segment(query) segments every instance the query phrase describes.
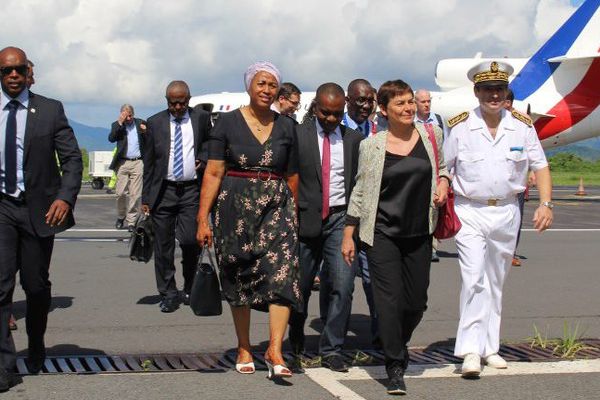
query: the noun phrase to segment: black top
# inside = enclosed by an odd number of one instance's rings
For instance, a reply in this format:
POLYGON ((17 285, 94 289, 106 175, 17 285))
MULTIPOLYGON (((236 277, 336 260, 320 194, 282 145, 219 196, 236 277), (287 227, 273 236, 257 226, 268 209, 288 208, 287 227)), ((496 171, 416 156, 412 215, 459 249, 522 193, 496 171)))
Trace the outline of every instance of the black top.
POLYGON ((274 123, 270 137, 262 145, 251 131, 239 109, 230 112, 221 114, 217 120, 211 132, 208 148, 208 158, 214 160, 226 160, 226 168, 242 170, 247 169, 267 169, 274 172, 292 174, 297 172, 297 151, 292 151, 296 145, 295 140, 295 124, 292 119, 274 112, 274 123))
POLYGON ((380 192, 378 210, 376 220, 375 230, 391 237, 409 237, 429 235, 429 210, 431 195, 432 168, 427 152, 420 137, 411 152, 406 156, 399 155, 386 152, 380 192))

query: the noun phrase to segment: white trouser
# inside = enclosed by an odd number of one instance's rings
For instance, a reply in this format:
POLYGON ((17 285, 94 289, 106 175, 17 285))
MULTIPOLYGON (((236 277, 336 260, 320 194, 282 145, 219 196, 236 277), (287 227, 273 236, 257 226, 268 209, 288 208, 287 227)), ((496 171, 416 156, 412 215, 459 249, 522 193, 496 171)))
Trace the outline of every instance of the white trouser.
POLYGON ((503 285, 510 267, 519 227, 519 210, 517 201, 497 206, 488 206, 457 196, 455 210, 463 226, 455 237, 458 251, 462 282, 460 298, 460 319, 456 337, 454 354, 461 357, 469 353, 473 353, 486 357, 498 352, 500 331, 503 285))

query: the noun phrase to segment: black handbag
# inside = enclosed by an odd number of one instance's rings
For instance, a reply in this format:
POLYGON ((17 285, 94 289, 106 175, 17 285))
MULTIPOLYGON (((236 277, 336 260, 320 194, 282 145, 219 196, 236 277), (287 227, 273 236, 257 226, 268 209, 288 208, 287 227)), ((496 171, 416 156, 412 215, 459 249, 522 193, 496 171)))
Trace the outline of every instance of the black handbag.
POLYGON ((140 213, 137 219, 132 233, 130 238, 129 249, 130 260, 148 263, 152 257, 154 244, 154 234, 150 215, 140 213))
POLYGON ((198 263, 195 274, 190 294, 190 306, 195 315, 200 316, 217 316, 222 314, 222 308, 220 287, 214 260, 209 248, 205 245, 199 257, 198 263), (209 263, 202 263, 204 252, 208 253, 209 263))

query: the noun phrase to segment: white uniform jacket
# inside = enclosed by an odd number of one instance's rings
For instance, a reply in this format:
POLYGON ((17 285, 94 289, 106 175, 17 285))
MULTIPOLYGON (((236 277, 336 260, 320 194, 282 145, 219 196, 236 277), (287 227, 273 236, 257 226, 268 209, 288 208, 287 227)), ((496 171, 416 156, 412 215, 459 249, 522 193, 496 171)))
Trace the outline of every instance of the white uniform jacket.
POLYGON ((444 144, 444 153, 447 166, 454 177, 453 188, 456 194, 477 201, 512 199, 519 193, 525 191, 528 169, 536 171, 548 165, 546 158, 534 127, 518 119, 506 110, 502 110, 502 118, 497 130, 495 139, 493 139, 482 117, 478 106, 462 121, 453 126, 444 144))

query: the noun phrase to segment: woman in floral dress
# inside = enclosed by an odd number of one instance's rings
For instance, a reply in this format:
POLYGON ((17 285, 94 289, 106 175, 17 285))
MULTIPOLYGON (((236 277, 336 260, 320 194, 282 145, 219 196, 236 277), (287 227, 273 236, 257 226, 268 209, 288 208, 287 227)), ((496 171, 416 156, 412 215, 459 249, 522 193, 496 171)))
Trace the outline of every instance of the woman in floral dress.
POLYGON ((197 239, 201 246, 214 242, 224 294, 231 307, 238 340, 238 351, 236 370, 241 373, 253 373, 255 369, 252 358, 249 332, 251 308, 270 313, 270 341, 265 356, 269 369, 269 376, 288 377, 292 374, 283 361, 281 348, 291 309, 300 308, 302 302, 298 281, 297 228, 294 199, 297 188, 297 149, 295 143, 295 121, 270 110, 280 83, 279 71, 269 62, 260 62, 249 67, 245 75, 246 89, 250 96, 250 104, 234 111, 220 115, 211 133, 209 144, 209 159, 204 176, 201 192, 197 239), (214 238, 207 219, 214 204, 214 238))

